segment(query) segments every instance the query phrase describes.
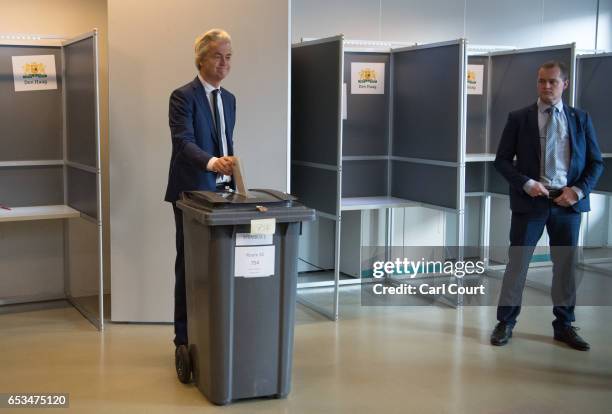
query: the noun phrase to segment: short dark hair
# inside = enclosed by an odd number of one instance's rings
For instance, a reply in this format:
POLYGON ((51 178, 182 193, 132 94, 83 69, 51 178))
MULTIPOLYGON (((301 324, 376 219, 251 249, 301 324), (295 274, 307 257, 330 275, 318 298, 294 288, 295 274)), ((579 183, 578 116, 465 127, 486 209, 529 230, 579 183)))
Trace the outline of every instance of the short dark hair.
POLYGON ((568 80, 568 69, 566 65, 562 62, 554 60, 552 60, 544 63, 539 67, 538 71, 541 69, 548 69, 559 68, 561 77, 564 81, 568 80))

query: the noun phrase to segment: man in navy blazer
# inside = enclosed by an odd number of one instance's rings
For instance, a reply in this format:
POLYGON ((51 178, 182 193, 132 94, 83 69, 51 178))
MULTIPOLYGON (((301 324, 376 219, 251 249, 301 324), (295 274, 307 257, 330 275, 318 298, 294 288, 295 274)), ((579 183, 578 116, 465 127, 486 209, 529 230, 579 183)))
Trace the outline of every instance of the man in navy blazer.
POLYGON ((188 344, 183 233, 183 219, 181 210, 177 208, 176 203, 183 191, 203 190, 212 191, 234 185, 231 179, 233 163, 233 131, 235 123, 236 99, 230 92, 220 86, 221 82, 230 72, 232 51, 229 33, 219 29, 213 29, 198 37, 195 42, 195 63, 199 73, 194 80, 173 91, 170 97, 169 112, 169 124, 171 132, 172 144, 168 184, 164 200, 173 203, 176 232, 175 291, 174 328, 175 334, 174 342, 177 347, 188 344))
POLYGON ((553 278, 551 292, 553 300, 553 313, 556 318, 553 322, 554 338, 565 343, 575 349, 586 351, 590 348, 589 344, 576 333, 577 328, 573 327, 576 289, 575 272, 576 248, 580 226, 581 213, 589 211, 589 195, 603 171, 602 157, 590 117, 585 111, 564 105, 562 101, 562 93, 569 85, 567 68, 563 63, 553 61, 543 64, 538 71, 537 85, 539 98, 537 103, 510 113, 496 154, 495 167, 510 183, 510 205, 512 212, 510 236, 509 262, 504 275, 497 313, 498 323, 491 336, 491 344, 504 346, 510 338, 521 308, 522 294, 528 269, 535 247, 545 227, 549 235, 553 265, 553 278))

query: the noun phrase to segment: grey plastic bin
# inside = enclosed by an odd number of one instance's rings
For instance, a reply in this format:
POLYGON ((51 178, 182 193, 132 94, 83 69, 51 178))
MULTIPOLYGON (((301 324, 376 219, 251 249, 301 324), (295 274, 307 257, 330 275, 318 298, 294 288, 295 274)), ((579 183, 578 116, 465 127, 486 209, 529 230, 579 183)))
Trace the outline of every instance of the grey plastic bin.
POLYGON ((300 222, 315 219, 315 211, 296 202, 292 196, 273 190, 251 190, 249 198, 230 192, 185 192, 176 205, 183 211, 188 327, 189 345, 185 353, 195 382, 202 393, 213 403, 223 405, 234 400, 267 396, 281 398, 287 396, 290 390, 294 327, 294 316, 297 282, 297 257, 300 222), (243 260, 246 253, 265 252, 269 269, 273 250, 273 276, 245 277, 236 275, 235 260, 243 260), (251 220, 272 218, 276 221, 274 234, 265 240, 249 240, 251 220))

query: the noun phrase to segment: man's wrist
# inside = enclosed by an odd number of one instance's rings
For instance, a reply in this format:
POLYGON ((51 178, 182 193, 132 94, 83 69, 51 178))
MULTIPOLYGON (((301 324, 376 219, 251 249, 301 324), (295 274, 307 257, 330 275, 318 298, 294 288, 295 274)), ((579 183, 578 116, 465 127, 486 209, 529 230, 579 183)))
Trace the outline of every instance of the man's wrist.
POLYGON ((523 186, 523 191, 524 189, 525 193, 529 194, 531 190, 536 183, 536 181, 532 179, 529 179, 523 186))
POLYGON ((570 187, 575 193, 577 196, 577 201, 579 201, 583 199, 584 197, 584 193, 580 188, 576 186, 571 186, 573 187, 570 187))
POLYGON ((206 166, 206 169, 209 171, 216 172, 213 168, 214 165, 218 159, 218 157, 213 157, 215 156, 211 157, 206 166))

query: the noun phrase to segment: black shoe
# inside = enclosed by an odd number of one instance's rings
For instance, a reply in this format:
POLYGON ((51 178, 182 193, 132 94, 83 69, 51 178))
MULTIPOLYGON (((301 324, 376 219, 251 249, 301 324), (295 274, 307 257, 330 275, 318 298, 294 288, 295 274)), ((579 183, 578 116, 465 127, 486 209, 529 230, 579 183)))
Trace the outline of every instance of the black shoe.
POLYGON ((587 351, 590 349, 590 345, 579 335, 575 332, 580 328, 571 326, 568 326, 554 331, 554 339, 565 343, 572 348, 578 350, 583 351, 587 351))
POLYGON ((490 340, 491 344, 497 346, 502 346, 507 344, 509 340, 512 336, 512 327, 504 322, 499 322, 494 329, 491 335, 490 340))

